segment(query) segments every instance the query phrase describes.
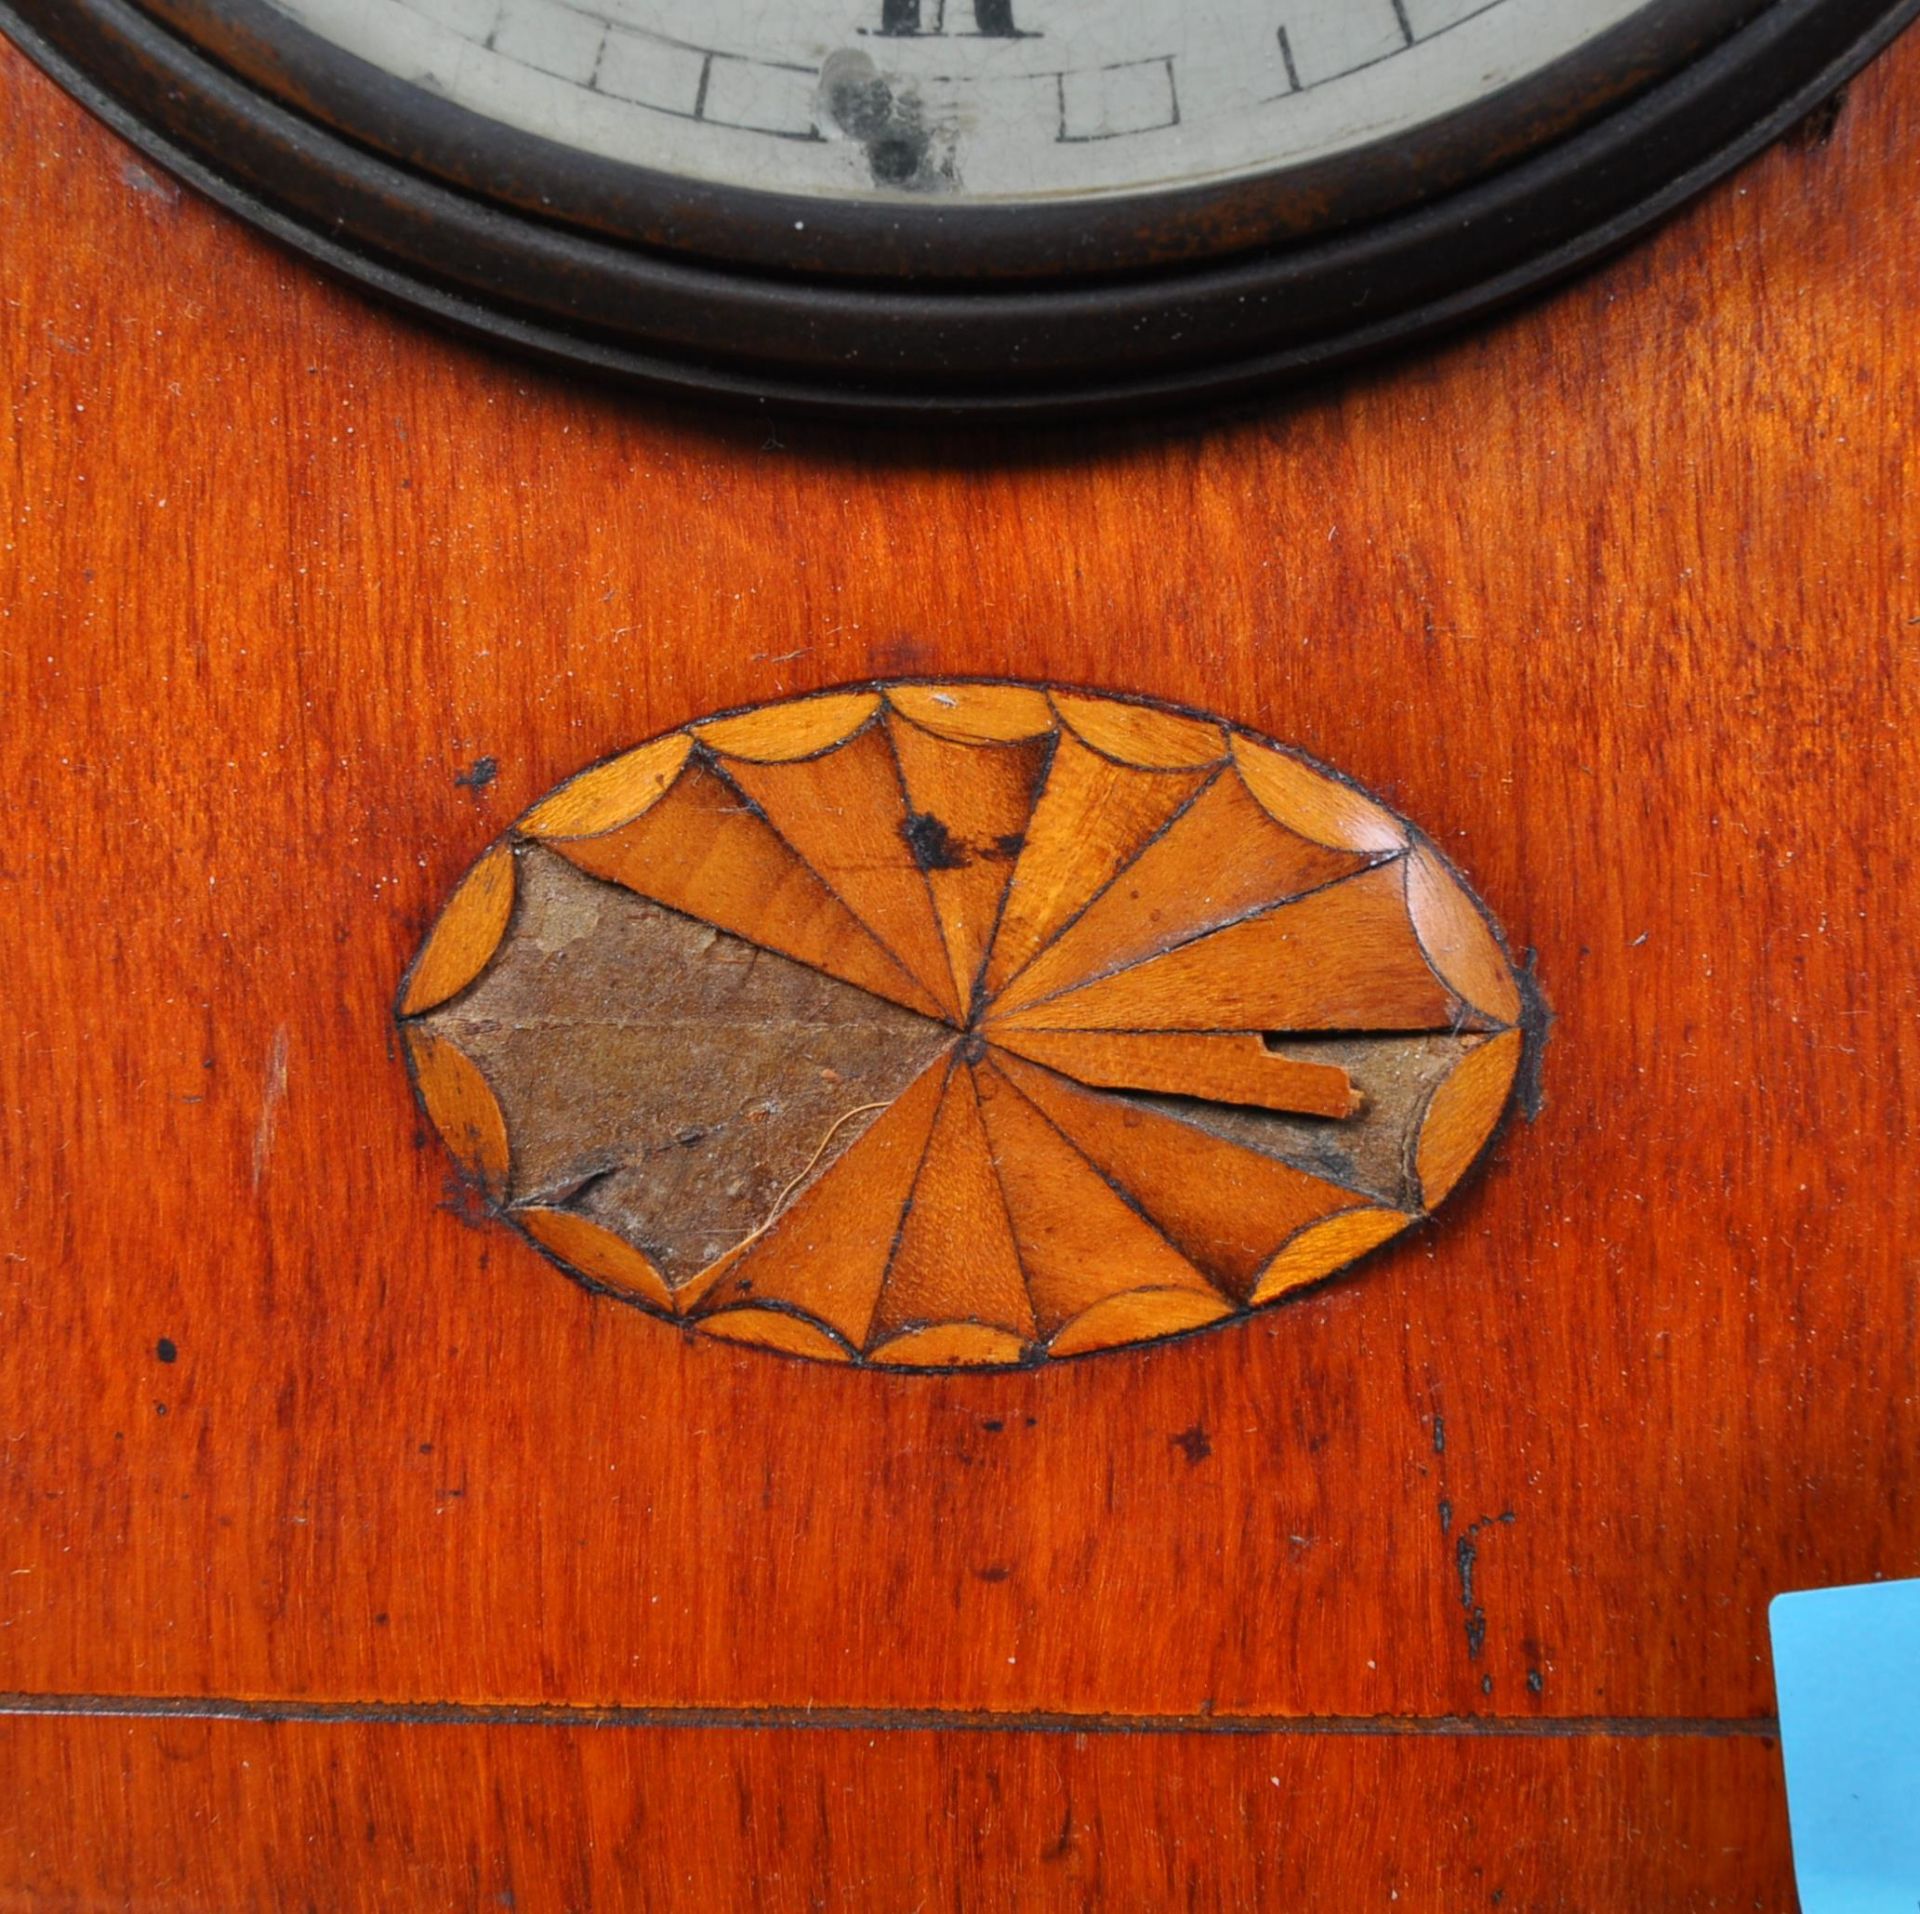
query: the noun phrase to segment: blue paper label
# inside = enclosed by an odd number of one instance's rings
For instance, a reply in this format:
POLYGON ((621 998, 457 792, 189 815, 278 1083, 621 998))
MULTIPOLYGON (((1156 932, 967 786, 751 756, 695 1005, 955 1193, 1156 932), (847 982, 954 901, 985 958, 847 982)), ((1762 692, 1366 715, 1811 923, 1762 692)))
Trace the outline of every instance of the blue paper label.
POLYGON ((1770 1620, 1797 1883, 1805 1914, 1920 1914, 1920 1579, 1782 1594, 1772 1602, 1770 1620))

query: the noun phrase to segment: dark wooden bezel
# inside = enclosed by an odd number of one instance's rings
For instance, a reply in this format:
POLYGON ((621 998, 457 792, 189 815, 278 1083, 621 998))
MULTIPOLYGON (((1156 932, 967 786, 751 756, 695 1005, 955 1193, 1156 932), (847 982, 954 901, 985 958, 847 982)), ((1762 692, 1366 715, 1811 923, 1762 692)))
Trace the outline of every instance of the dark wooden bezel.
MULTIPOLYGON (((1309 374, 1422 338, 1554 280, 1627 241, 1787 129, 1920 14, 1920 0, 1773 0, 1736 29, 1584 125, 1577 72, 1540 110, 1548 144, 1465 184, 1473 127, 1400 159, 1396 207, 1391 152, 1358 165, 1327 229, 1304 231, 1300 180, 1238 185, 1232 202, 1178 194, 1143 205, 1124 245, 1077 212, 849 206, 845 218, 808 215, 819 249, 799 272, 757 262, 775 198, 678 188, 636 201, 583 172, 569 224, 508 202, 542 197, 540 168, 562 149, 504 134, 506 198, 488 198, 453 182, 460 141, 483 123, 457 110, 407 140, 389 109, 384 137, 323 84, 296 110, 126 0, 0 0, 0 29, 129 139, 213 197, 332 269, 464 331, 602 373, 727 396, 868 413, 1054 415, 1183 398, 1309 374), (1194 234, 1236 249, 1193 261, 1194 234), (997 224, 1008 271, 988 276, 997 224), (1251 230, 1283 233, 1278 243, 1245 245, 1251 230)), ((223 53, 241 58, 252 0, 162 0, 178 16, 227 16, 223 53)), ((1661 19, 1693 46, 1716 8, 1679 0, 1661 19)), ((1605 97, 1621 89, 1618 44, 1605 97)))

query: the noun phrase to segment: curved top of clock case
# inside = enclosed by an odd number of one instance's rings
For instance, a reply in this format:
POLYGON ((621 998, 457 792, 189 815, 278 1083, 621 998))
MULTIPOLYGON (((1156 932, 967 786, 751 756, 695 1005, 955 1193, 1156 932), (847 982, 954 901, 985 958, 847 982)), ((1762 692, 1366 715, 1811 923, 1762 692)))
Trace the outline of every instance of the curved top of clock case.
POLYGON ((254 0, 0 0, 0 27, 127 136, 215 197, 337 270, 461 329, 601 372, 712 393, 867 413, 1060 414, 1244 386, 1333 367, 1456 324, 1621 244, 1787 128, 1920 13, 1919 0, 1656 0, 1587 47, 1520 84, 1399 138, 1316 163, 1170 189, 1027 203, 905 194, 832 199, 726 188, 603 160, 518 131, 380 74, 254 0))

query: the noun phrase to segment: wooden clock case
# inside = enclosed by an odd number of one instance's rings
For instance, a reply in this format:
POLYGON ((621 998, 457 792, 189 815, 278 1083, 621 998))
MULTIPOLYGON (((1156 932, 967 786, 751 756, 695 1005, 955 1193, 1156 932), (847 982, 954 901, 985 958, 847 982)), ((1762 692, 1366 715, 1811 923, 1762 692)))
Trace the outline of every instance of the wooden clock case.
POLYGON ((1242 410, 1054 435, 884 431, 676 410, 528 368, 372 308, 163 178, 11 52, 0 57, 0 337, 10 418, 0 489, 8 978, 1 1033, 0 1906, 1790 1908, 1793 1891, 1764 1611, 1775 1590, 1918 1571, 1914 1100, 1920 1076, 1908 811, 1916 760, 1920 44, 1907 39, 1827 113, 1605 271, 1441 350, 1242 410), (1555 1017, 1536 1099, 1440 1228, 1244 1325, 1025 1373, 882 1376, 691 1338, 598 1299, 473 1214, 415 1112, 389 1009, 404 966, 460 870, 528 803, 584 763, 706 713, 836 684, 947 673, 1027 677, 1199 703, 1337 763, 1435 835, 1524 950, 1555 1017))

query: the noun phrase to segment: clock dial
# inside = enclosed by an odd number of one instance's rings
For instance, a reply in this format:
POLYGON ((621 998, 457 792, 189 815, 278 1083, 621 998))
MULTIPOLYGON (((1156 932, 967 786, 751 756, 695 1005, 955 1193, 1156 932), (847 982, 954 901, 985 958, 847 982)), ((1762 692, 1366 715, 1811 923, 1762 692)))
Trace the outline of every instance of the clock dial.
MULTIPOLYGON (((1518 113, 1529 81, 1644 10, 1643 0, 1141 0, 821 0, 787 7, 740 0, 273 0, 276 10, 376 68, 485 117, 610 161, 657 168, 720 185, 817 197, 920 195, 1015 203, 1168 189, 1319 161, 1409 134, 1515 88, 1518 113)), ((1743 10, 1731 1, 1695 11, 1704 22, 1743 10)))
POLYGON ((1793 123, 1920 12, 1917 0, 659 0, 0 0, 0 25, 132 138, 207 190, 332 266, 459 327, 600 370, 714 392, 873 411, 1060 413, 1311 373, 1455 324, 1620 245, 1793 123))

